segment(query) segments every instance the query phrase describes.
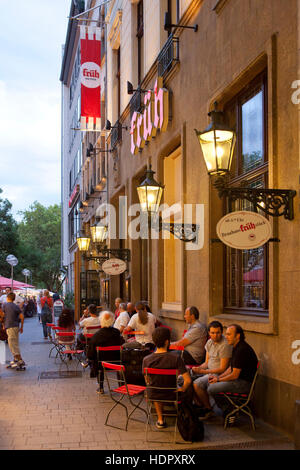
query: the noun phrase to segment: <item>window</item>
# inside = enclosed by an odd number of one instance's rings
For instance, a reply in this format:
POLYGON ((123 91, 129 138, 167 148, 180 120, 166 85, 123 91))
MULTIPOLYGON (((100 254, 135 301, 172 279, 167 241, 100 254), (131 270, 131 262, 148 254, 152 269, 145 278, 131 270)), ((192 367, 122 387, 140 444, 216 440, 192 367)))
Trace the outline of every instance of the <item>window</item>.
MULTIPOLYGON (((268 177, 267 148, 267 108, 266 73, 263 73, 227 105, 224 109, 228 122, 237 132, 237 141, 233 160, 230 183, 231 185, 244 184, 249 187, 267 187, 268 177)), ((224 299, 225 312, 268 316, 268 245, 251 250, 240 250, 224 247, 225 254, 224 299)), ((239 200, 231 204, 227 201, 226 211, 230 212, 238 210, 254 210, 251 202, 239 200)))

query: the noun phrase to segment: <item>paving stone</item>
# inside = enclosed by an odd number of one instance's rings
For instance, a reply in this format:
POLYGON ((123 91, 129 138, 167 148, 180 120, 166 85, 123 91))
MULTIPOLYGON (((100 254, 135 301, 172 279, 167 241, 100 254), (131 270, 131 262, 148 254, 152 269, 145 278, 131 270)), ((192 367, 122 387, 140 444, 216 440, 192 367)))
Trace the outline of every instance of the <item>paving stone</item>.
MULTIPOLYGON (((41 341, 41 328, 36 319, 25 319, 24 333, 21 338, 20 346, 28 365, 27 371, 21 374, 7 372, 4 365, 0 365, 1 387, 0 393, 1 407, 1 423, 0 450, 22 449, 27 450, 54 450, 58 449, 83 450, 148 450, 170 450, 228 448, 239 448, 259 449, 293 448, 293 444, 269 425, 257 420, 257 432, 252 432, 247 419, 237 427, 224 430, 220 419, 216 418, 205 423, 205 439, 202 443, 186 444, 161 443, 160 438, 166 440, 165 436, 157 437, 158 443, 145 443, 145 424, 130 420, 127 432, 103 425, 107 414, 113 403, 107 393, 99 397, 95 392, 97 384, 95 379, 90 379, 88 373, 84 373, 78 378, 39 380, 39 374, 44 371, 58 371, 60 362, 48 357, 50 345, 31 345, 31 343, 41 341)), ((125 411, 116 409, 112 414, 110 423, 121 426, 125 425, 125 411)), ((136 417, 144 422, 146 417, 141 413, 136 413, 136 417)))

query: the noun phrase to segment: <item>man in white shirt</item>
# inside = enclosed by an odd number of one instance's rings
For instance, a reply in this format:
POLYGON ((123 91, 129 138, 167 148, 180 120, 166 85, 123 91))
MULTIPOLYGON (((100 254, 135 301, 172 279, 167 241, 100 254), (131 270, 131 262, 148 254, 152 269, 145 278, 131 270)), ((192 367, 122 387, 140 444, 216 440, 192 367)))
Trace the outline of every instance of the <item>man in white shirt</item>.
POLYGON ((92 332, 93 334, 99 330, 100 329, 100 321, 97 309, 97 306, 93 304, 90 304, 85 311, 83 316, 80 322, 79 323, 80 328, 83 328, 83 334, 87 334, 92 332), (99 327, 89 331, 86 327, 93 327, 95 326, 99 326, 99 327))
POLYGON ((126 303, 120 303, 119 308, 120 311, 119 315, 114 324, 114 328, 116 328, 121 332, 119 333, 123 334, 123 331, 129 323, 130 319, 129 315, 126 309, 127 309, 127 307, 126 303))
MULTIPOLYGON (((3 294, 0 298, 0 303, 1 305, 7 302, 7 295, 10 293, 12 293, 12 289, 10 287, 6 287, 5 290, 5 294, 3 294)), ((15 298, 14 303, 19 306, 20 309, 22 310, 24 302, 24 299, 20 296, 16 294, 15 293, 15 298)))

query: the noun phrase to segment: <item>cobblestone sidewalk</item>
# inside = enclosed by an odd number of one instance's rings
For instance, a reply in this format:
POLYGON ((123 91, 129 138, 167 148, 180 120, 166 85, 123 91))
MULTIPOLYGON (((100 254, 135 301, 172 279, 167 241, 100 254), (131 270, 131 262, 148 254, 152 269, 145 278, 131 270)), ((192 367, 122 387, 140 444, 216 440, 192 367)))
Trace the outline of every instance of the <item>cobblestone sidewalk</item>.
MULTIPOLYGON (((40 379, 42 372, 58 371, 60 365, 52 358, 48 358, 50 347, 49 341, 43 341, 42 328, 36 317, 31 319, 25 319, 24 332, 20 337, 21 352, 27 365, 27 371, 21 372, 6 369, 5 364, 0 364, 0 450, 25 449, 54 449, 137 450, 234 449, 294 449, 293 443, 268 425, 258 420, 256 433, 252 431, 247 420, 242 420, 240 427, 234 427, 224 431, 220 418, 213 418, 205 423, 205 438, 203 442, 192 444, 164 444, 160 441, 171 438, 168 432, 154 432, 153 437, 158 443, 145 443, 145 423, 131 421, 127 432, 104 426, 105 417, 111 403, 107 393, 99 397, 96 393, 96 379, 89 379, 89 370, 81 371, 83 376, 74 378, 40 379)), ((120 410, 114 413, 115 424, 121 425, 126 421, 120 410)), ((11 360, 8 348, 1 342, 2 356, 6 347, 6 361, 11 360)), ((141 413, 141 420, 145 419, 141 413)))

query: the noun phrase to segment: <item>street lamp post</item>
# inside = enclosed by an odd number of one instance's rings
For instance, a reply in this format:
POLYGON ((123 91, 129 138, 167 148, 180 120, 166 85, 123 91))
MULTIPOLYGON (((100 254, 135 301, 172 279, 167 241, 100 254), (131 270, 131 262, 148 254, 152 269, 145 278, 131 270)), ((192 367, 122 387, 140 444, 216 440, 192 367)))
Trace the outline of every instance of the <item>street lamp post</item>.
POLYGON ((6 262, 11 265, 11 288, 13 292, 13 269, 18 263, 18 259, 13 255, 8 255, 6 258, 6 262))

